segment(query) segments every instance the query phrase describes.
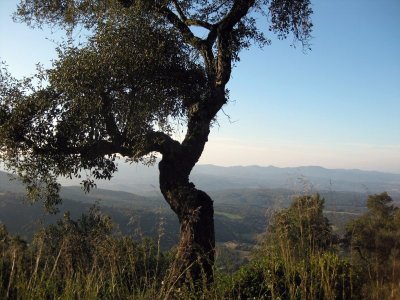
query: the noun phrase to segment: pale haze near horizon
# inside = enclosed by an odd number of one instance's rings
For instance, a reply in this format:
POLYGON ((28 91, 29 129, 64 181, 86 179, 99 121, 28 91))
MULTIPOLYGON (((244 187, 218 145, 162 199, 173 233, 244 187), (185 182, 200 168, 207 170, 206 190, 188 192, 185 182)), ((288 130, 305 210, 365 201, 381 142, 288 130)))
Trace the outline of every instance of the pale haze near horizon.
MULTIPOLYGON (((311 51, 303 52, 300 44, 295 48, 290 46, 291 40, 281 41, 272 38, 272 45, 261 50, 256 47, 241 53, 241 60, 234 69, 229 86, 231 102, 219 114, 218 123, 213 128, 204 152, 199 163, 227 166, 234 165, 273 165, 278 167, 316 165, 328 168, 339 168, 373 170, 400 173, 400 1, 394 0, 374 1, 355 0, 351 1, 313 1, 314 17, 314 28, 311 51)), ((33 74, 36 63, 41 62, 46 68, 51 66, 50 60, 56 57, 54 40, 58 39, 62 32, 56 29, 54 35, 48 30, 30 29, 24 24, 13 23, 10 16, 18 1, 11 0, 0 2, 0 60, 6 61, 10 71, 17 77, 33 74)))

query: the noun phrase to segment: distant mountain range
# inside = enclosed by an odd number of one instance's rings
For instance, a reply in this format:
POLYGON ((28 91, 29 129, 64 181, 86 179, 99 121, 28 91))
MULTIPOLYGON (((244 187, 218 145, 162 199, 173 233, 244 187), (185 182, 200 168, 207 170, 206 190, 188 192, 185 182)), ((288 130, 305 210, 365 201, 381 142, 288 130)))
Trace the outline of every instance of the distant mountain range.
MULTIPOLYGON (((251 166, 242 166, 224 167, 212 165, 198 165, 193 170, 190 178, 197 187, 208 192, 222 190, 240 188, 248 188, 287 189, 299 192, 304 191, 346 191, 370 194, 385 191, 400 196, 400 174, 395 174, 372 171, 337 169, 328 169, 316 166, 311 166, 287 168, 251 166)), ((98 182, 98 187, 113 190, 124 191, 141 195, 159 195, 157 165, 151 167, 135 164, 129 164, 120 162, 118 171, 111 180, 98 182)), ((79 181, 60 180, 65 185, 77 185, 79 181)))
MULTIPOLYGON (((253 166, 243 167, 222 167, 211 165, 199 165, 193 171, 191 179, 198 187, 208 192, 214 201, 215 211, 216 237, 218 242, 236 241, 243 243, 254 243, 255 236, 264 231, 271 211, 289 206, 294 196, 319 192, 325 199, 325 213, 340 233, 347 221, 366 211, 367 194, 387 192, 392 196, 396 205, 400 205, 400 174, 394 174, 356 170, 333 170, 317 167, 282 168, 253 166)), ((47 216, 40 203, 29 205, 23 203, 25 188, 18 180, 11 180, 6 173, 0 171, 0 222, 4 223, 12 233, 18 233, 29 239, 35 231, 44 224, 54 223, 66 211, 70 211, 73 218, 77 218, 97 202, 103 211, 110 215, 122 233, 131 234, 139 228, 144 235, 157 236, 157 225, 162 221, 166 234, 163 239, 164 248, 168 248, 176 243, 179 227, 175 216, 163 199, 158 187, 158 173, 157 166, 151 167, 121 163, 118 171, 112 180, 98 182, 98 187, 86 195, 79 186, 79 181, 60 180, 64 185, 61 191, 61 195, 64 201, 57 216, 47 216)))

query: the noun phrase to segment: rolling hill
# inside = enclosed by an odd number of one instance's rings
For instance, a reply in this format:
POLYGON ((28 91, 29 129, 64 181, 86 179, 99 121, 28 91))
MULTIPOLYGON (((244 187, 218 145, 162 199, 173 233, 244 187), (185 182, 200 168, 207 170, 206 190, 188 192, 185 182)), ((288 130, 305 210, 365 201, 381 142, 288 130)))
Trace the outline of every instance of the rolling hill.
MULTIPOLYGON (((295 195, 318 192, 325 198, 326 213, 339 231, 343 228, 344 223, 365 211, 367 194, 388 191, 396 202, 400 200, 400 175, 356 170, 331 170, 318 167, 289 168, 261 167, 220 167, 209 165, 200 165, 193 172, 192 180, 201 188, 207 191, 214 200, 215 212, 216 238, 218 242, 233 242, 253 244, 256 236, 265 231, 271 211, 289 206, 295 195)), ((17 233, 29 240, 34 232, 43 225, 54 223, 66 211, 70 211, 73 218, 77 218, 95 204, 101 207, 102 211, 110 215, 115 223, 116 232, 140 236, 158 236, 161 226, 165 233, 162 240, 164 249, 176 244, 179 228, 177 219, 163 199, 157 187, 157 169, 143 166, 121 164, 117 174, 111 181, 98 183, 99 188, 93 190, 86 195, 79 186, 62 186, 61 195, 64 200, 58 215, 47 215, 40 203, 28 205, 24 201, 24 187, 16 180, 11 181, 6 173, 0 171, 0 222, 4 223, 12 233, 17 233)))

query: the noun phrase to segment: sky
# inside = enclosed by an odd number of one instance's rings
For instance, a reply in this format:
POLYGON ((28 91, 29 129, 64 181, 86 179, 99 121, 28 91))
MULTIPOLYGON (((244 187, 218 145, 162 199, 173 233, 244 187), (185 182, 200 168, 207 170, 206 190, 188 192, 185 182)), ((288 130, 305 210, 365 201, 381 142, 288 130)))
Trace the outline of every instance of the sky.
MULTIPOLYGON (((241 54, 241 60, 234 69, 228 87, 230 91, 230 102, 219 115, 218 122, 213 128, 204 152, 199 163, 227 166, 236 165, 252 165, 286 167, 317 165, 330 168, 361 169, 400 173, 400 0, 373 1, 369 0, 314 0, 313 5, 313 19, 314 27, 311 51, 304 52, 300 46, 290 47, 292 40, 278 41, 267 31, 267 36, 272 39, 272 44, 261 49, 255 46, 241 54)), ((1 0, 0 5, 0 60, 6 62, 11 73, 17 77, 34 74, 36 63, 41 62, 46 68, 51 66, 51 59, 56 58, 55 42, 63 33, 60 29, 52 33, 48 30, 30 29, 26 25, 12 22, 10 15, 16 7, 16 0, 1 0)), ((259 20, 261 26, 267 27, 267 20, 259 20)))

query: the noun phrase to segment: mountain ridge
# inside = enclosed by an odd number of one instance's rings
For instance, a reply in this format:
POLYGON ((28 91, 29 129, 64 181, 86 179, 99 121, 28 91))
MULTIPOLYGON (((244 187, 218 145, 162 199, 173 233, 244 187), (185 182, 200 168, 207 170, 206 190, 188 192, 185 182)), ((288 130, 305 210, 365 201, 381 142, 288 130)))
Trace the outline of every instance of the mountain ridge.
MULTIPOLYGON (((250 166, 231 166, 227 167, 210 164, 202 164, 194 167, 189 179, 199 188, 207 192, 224 189, 239 188, 284 188, 296 191, 303 190, 307 187, 312 190, 327 190, 361 192, 370 194, 385 191, 400 195, 400 174, 377 171, 369 171, 357 169, 330 169, 319 166, 283 167, 254 165, 250 166)), ((97 181, 98 187, 108 189, 133 193, 144 196, 156 196, 160 195, 158 179, 158 169, 156 164, 150 167, 138 164, 130 164, 119 160, 118 165, 118 170, 110 181, 97 181)), ((79 180, 70 181, 63 179, 59 181, 64 185, 79 185, 79 180)))
MULTIPOLYGON (((347 172, 333 172, 328 169, 318 168, 306 168, 309 178, 303 178, 298 169, 290 174, 287 169, 274 168, 272 174, 264 167, 248 167, 230 168, 214 166, 199 167, 191 179, 201 188, 207 191, 214 201, 216 231, 217 241, 223 242, 236 240, 245 243, 253 243, 256 235, 264 232, 268 219, 267 212, 289 206, 294 196, 319 192, 325 200, 325 210, 336 227, 366 210, 367 192, 337 191, 338 181, 324 189, 322 184, 313 177, 325 173, 325 183, 331 181, 332 176, 342 175, 347 172), (272 188, 263 186, 267 182, 275 182, 275 185, 280 185, 284 187, 272 188), (291 178, 293 185, 289 186, 291 178)), ((110 214, 123 233, 132 233, 131 219, 139 222, 146 235, 153 236, 157 234, 156 226, 161 218, 167 219, 168 235, 164 247, 171 247, 176 241, 179 227, 176 218, 162 197, 157 186, 157 170, 137 166, 124 166, 121 173, 117 173, 122 180, 107 181, 110 187, 118 188, 117 191, 106 188, 100 184, 87 195, 79 186, 63 186, 61 190, 63 201, 60 211, 71 211, 71 215, 75 218, 95 204, 99 205, 105 213, 110 214), (144 195, 119 189, 118 186, 125 186, 134 190, 139 186, 149 188, 151 192, 144 195), (136 174, 132 174, 131 169, 136 169, 136 174)), ((45 217, 41 202, 30 206, 22 203, 25 190, 21 183, 17 180, 10 181, 8 173, 0 172, 0 222, 4 222, 11 231, 29 237, 39 226, 37 219, 47 224, 56 222, 56 217, 45 217)), ((387 191, 386 187, 399 189, 398 177, 390 174, 384 174, 380 176, 372 176, 372 187, 378 192, 387 191), (385 186, 381 181, 389 179, 395 183, 385 186)), ((346 182, 344 178, 340 186, 351 189, 355 182, 346 182)), ((389 191, 396 203, 400 204, 400 195, 389 191)), ((371 174, 361 172, 368 179, 371 174)))
MULTIPOLYGON (((358 169, 331 169, 319 166, 283 167, 254 165, 246 166, 219 166, 212 164, 202 164, 195 166, 189 179, 199 188, 207 192, 237 188, 269 188, 273 189, 280 188, 289 189, 295 191, 302 191, 307 190, 311 191, 328 190, 357 192, 371 194, 386 191, 400 196, 400 174, 377 171, 369 171, 358 169)), ((157 165, 149 166, 137 164, 128 164, 119 159, 118 163, 118 170, 110 181, 102 180, 96 181, 97 188, 132 193, 141 196, 161 196, 159 189, 157 165)), ((64 186, 80 186, 80 179, 69 180, 61 177, 59 182, 64 186)))

